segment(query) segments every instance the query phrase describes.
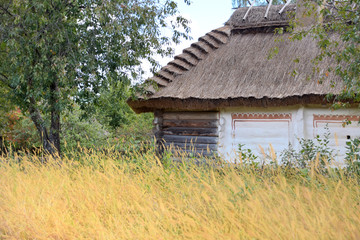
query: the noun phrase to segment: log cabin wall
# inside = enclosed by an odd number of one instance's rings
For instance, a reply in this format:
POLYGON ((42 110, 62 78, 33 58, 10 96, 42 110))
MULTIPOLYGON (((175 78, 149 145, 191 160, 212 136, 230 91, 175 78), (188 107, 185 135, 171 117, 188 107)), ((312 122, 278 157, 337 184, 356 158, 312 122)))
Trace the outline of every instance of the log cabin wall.
POLYGON ((182 151, 205 155, 212 155, 218 151, 218 140, 219 112, 156 112, 154 121, 155 129, 155 137, 162 140, 158 142, 158 148, 162 151, 164 147, 168 148, 175 152, 180 150, 182 151))
POLYGON ((162 154, 164 146, 162 142, 163 134, 162 128, 163 122, 163 112, 161 111, 155 111, 154 114, 154 123, 153 121, 154 126, 153 130, 154 136, 156 140, 157 150, 158 154, 162 154))

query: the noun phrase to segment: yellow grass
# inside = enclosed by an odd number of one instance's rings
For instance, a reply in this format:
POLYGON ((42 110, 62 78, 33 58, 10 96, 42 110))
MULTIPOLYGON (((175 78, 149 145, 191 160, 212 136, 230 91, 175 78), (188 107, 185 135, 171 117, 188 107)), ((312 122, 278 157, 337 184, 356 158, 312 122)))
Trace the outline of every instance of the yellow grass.
POLYGON ((152 154, 144 156, 140 163, 130 163, 131 158, 123 159, 118 155, 107 155, 103 153, 85 153, 81 160, 84 164, 65 159, 61 166, 49 163, 45 166, 37 163, 32 163, 25 157, 21 157, 22 164, 7 163, 9 159, 1 159, 0 170, 0 239, 184 239, 360 239, 360 195, 359 186, 354 182, 341 177, 337 178, 314 177, 315 181, 308 181, 298 176, 289 178, 280 173, 265 174, 236 169, 232 166, 218 169, 192 166, 164 167, 152 154))

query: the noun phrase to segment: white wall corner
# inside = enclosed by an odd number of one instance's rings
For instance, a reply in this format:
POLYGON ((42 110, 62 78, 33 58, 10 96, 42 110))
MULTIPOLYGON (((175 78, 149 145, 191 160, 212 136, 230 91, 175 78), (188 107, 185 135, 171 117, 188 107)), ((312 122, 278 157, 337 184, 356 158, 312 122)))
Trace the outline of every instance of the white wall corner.
POLYGON ((295 115, 293 124, 294 128, 294 133, 292 139, 292 144, 295 149, 299 149, 300 146, 299 143, 298 139, 301 139, 306 137, 305 130, 305 118, 304 113, 305 115, 304 107, 302 106, 297 110, 295 115))

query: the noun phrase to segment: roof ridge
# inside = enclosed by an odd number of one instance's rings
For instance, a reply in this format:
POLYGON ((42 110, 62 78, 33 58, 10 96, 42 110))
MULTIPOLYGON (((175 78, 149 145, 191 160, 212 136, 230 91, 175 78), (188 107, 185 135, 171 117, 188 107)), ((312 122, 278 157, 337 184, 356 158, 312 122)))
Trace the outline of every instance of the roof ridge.
POLYGON ((174 81, 176 77, 181 75, 185 73, 195 67, 198 63, 204 59, 212 52, 216 51, 219 47, 228 43, 230 38, 231 34, 232 27, 225 25, 225 26, 215 29, 207 33, 203 36, 199 38, 197 42, 192 43, 191 46, 183 50, 183 53, 175 56, 173 60, 163 67, 153 76, 146 81, 146 83, 152 83, 156 86, 151 86, 146 89, 146 92, 151 95, 155 93, 157 89, 165 88, 170 82, 174 81))
POLYGON ((289 1, 285 4, 276 5, 254 6, 239 8, 234 11, 230 18, 225 24, 226 25, 231 26, 234 30, 241 29, 257 28, 266 27, 273 27, 278 25, 285 26, 295 15, 296 4, 289 3, 289 1))

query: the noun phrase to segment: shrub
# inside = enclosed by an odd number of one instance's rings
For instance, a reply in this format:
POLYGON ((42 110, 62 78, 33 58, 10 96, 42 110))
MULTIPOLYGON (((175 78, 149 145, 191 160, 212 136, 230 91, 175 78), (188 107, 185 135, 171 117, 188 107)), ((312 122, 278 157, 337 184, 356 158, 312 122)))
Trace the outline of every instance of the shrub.
POLYGON ((81 147, 82 148, 100 148, 107 143, 107 139, 110 134, 94 117, 85 119, 81 119, 82 112, 77 106, 71 112, 67 112, 62 120, 62 130, 61 134, 62 140, 62 149, 66 152, 71 152, 76 150, 81 147))
POLYGON ((19 108, 8 113, 3 117, 7 121, 4 121, 4 125, 1 131, 3 139, 0 139, 3 141, 1 145, 4 148, 15 150, 32 150, 40 147, 41 143, 38 136, 38 133, 33 123, 29 117, 21 112, 19 108))
POLYGON ((302 138, 298 140, 300 145, 299 150, 295 150, 291 144, 289 144, 289 148, 284 150, 280 155, 281 161, 282 164, 289 167, 295 167, 305 169, 309 169, 311 165, 315 162, 319 170, 324 172, 329 164, 334 157, 334 150, 329 147, 329 142, 330 132, 328 127, 325 127, 326 132, 321 138, 318 134, 315 140, 311 139, 306 139, 302 138))
POLYGON ((257 163, 258 157, 253 153, 251 149, 245 148, 245 144, 239 144, 238 147, 238 151, 240 159, 241 162, 248 166, 258 167, 259 163, 258 161, 257 163))
POLYGON ((358 138, 356 138, 351 140, 346 143, 347 147, 346 158, 345 158, 347 165, 347 172, 350 174, 355 174, 358 176, 360 176, 360 139, 358 138))

